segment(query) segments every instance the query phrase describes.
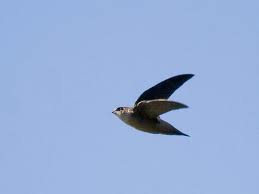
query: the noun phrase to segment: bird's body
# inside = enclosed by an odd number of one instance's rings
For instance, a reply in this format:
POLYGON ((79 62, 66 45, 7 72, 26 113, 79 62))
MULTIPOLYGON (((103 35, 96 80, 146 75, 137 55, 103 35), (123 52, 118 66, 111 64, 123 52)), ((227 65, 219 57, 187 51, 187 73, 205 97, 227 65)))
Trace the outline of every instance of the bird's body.
POLYGON ((122 120, 122 121, 131 126, 142 131, 153 133, 158 133, 156 132, 157 126, 157 119, 151 119, 147 117, 144 117, 136 112, 133 111, 133 108, 126 107, 124 114, 120 114, 122 115, 118 117, 122 120))
POLYGON ((126 111, 118 117, 122 120, 122 121, 138 130, 150 133, 157 134, 167 134, 165 135, 175 134, 189 136, 181 132, 175 128, 170 124, 159 117, 155 118, 152 118, 146 117, 138 113, 133 111, 133 108, 128 107, 124 107, 124 111, 126 111))
POLYGON ((185 74, 170 78, 154 86, 143 93, 138 99, 133 107, 120 107, 112 112, 119 117, 122 121, 131 126, 139 130, 146 132, 155 134, 176 135, 181 135, 188 136, 177 129, 167 122, 161 119, 160 115, 170 111, 183 108, 187 108, 187 106, 181 103, 172 101, 168 101, 167 98, 178 88, 186 81, 192 77, 192 74, 185 74))

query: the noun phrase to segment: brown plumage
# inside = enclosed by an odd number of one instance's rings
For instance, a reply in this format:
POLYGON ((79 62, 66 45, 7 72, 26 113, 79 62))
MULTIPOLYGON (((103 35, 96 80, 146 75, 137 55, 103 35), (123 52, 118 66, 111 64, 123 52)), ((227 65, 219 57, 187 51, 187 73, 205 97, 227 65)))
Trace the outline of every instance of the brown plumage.
POLYGON ((194 75, 190 74, 182 74, 184 75, 179 75, 168 79, 158 84, 147 90, 140 96, 136 102, 134 107, 119 107, 112 112, 117 116, 124 122, 129 125, 139 130, 146 132, 155 134, 176 135, 181 135, 188 136, 177 129, 167 122, 161 119, 160 115, 170 111, 183 108, 187 108, 187 106, 181 103, 167 100, 173 92, 181 86, 185 82, 190 79, 194 75))

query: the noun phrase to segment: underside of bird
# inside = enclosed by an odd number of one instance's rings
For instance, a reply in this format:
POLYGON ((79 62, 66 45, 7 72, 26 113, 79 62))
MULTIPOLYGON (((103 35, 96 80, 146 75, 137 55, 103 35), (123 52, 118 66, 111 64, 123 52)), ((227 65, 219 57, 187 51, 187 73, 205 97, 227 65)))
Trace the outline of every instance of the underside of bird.
POLYGON ((136 117, 130 120, 134 121, 130 123, 130 125, 139 130, 147 132, 156 134, 175 135, 181 135, 188 136, 187 134, 183 133, 167 122, 161 119, 160 116, 161 115, 170 111, 184 108, 188 108, 189 107, 181 103, 173 101, 169 101, 166 99, 158 99, 156 100, 142 101, 137 104, 133 109, 134 114, 131 116, 136 117))

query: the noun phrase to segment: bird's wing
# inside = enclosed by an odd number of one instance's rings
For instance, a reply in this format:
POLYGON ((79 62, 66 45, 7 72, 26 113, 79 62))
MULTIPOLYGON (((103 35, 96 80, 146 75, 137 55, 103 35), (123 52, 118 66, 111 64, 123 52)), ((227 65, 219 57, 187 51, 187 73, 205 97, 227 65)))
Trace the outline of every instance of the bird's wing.
POLYGON ((163 114, 172 110, 174 110, 183 108, 187 108, 189 107, 181 103, 172 101, 169 101, 165 99, 157 99, 159 100, 142 101, 137 104, 134 108, 134 112, 135 111, 150 118, 155 118, 162 114, 163 114))
POLYGON ((168 99, 174 92, 175 91, 188 80, 195 75, 191 74, 183 74, 173 77, 172 77, 161 82, 142 93, 135 103, 136 106, 139 102, 146 100, 163 99, 168 99))

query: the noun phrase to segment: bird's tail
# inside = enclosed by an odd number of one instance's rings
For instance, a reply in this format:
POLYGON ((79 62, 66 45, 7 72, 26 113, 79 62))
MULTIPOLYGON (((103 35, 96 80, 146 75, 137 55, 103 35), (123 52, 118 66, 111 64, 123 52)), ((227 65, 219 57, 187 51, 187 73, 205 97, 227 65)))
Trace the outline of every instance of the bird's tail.
POLYGON ((178 130, 174 130, 176 131, 170 131, 165 134, 168 135, 180 135, 190 137, 189 135, 182 132, 178 130))
POLYGON ((186 134, 177 129, 173 126, 167 122, 163 120, 160 119, 159 123, 160 122, 159 128, 160 128, 159 132, 160 130, 160 134, 171 135, 177 135, 188 136, 188 137, 190 136, 186 134))

